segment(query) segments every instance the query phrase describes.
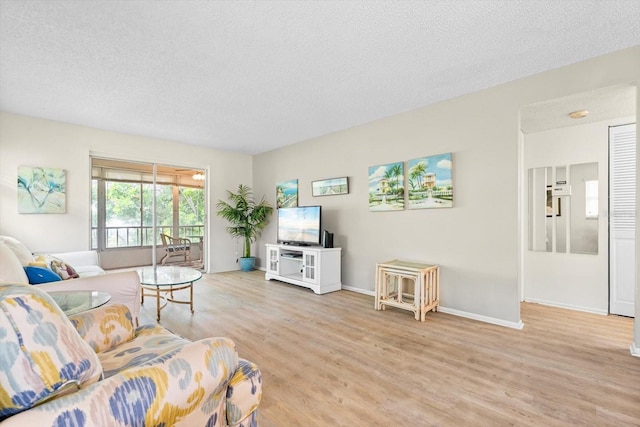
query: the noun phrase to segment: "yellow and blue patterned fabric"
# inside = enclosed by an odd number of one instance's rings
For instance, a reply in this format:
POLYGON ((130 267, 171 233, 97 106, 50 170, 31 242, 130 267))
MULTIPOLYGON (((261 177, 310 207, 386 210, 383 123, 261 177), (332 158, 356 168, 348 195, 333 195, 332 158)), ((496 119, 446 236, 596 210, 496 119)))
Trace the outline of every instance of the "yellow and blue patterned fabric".
POLYGON ((226 427, 224 412, 226 387, 237 366, 238 361, 234 343, 227 338, 211 338, 190 343, 150 361, 123 371, 90 387, 43 404, 9 418, 7 426, 73 426, 78 427, 101 426, 194 426, 226 427))
POLYGON ((108 305, 99 310, 91 310, 68 317, 82 338, 92 347, 95 352, 100 353, 110 350, 124 343, 129 342, 135 338, 135 329, 131 314, 128 308, 123 305, 108 305))
MULTIPOLYGON (((262 381, 261 374, 257 366, 252 362, 243 359, 239 359, 239 364, 237 369, 229 384, 227 391, 227 405, 226 410, 227 422, 229 426, 238 426, 246 424, 240 424, 249 412, 257 414, 257 408, 261 399, 262 387, 261 389, 262 381)), ((245 425, 254 425, 258 420, 254 420, 245 425)))
POLYGON ((104 379, 93 385, 46 402, 1 421, 0 427, 20 427, 29 425, 50 427, 67 426, 81 427, 98 426, 158 426, 257 427, 258 407, 262 393, 261 374, 255 364, 238 358, 234 342, 226 338, 213 338, 192 342, 174 334, 157 324, 141 326, 134 330, 130 312, 126 306, 104 306, 69 318, 78 331, 78 337, 84 338, 97 353, 104 370, 104 379))
POLYGON ((107 378, 129 367, 137 366, 148 361, 150 361, 166 353, 190 343, 190 341, 172 333, 159 325, 145 325, 138 328, 136 331, 134 340, 122 344, 108 351, 98 354, 104 370, 104 376, 107 378))
POLYGON ((47 293, 36 288, 22 285, 10 285, 2 284, 0 288, 0 420, 31 408, 62 393, 71 392, 96 382, 101 378, 102 368, 97 355, 79 335, 68 319, 47 293))

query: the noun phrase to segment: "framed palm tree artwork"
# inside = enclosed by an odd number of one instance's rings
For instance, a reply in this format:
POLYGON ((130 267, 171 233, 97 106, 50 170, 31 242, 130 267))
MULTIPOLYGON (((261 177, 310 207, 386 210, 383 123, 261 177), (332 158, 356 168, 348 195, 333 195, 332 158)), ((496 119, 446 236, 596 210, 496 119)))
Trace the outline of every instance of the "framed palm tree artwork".
POLYGON ((453 207, 452 157, 451 153, 430 156, 414 159, 408 161, 408 209, 439 208, 453 207))
POLYGON ((388 164, 369 167, 369 177, 368 181, 369 195, 369 211, 391 211, 404 209, 404 162, 397 162, 388 164))

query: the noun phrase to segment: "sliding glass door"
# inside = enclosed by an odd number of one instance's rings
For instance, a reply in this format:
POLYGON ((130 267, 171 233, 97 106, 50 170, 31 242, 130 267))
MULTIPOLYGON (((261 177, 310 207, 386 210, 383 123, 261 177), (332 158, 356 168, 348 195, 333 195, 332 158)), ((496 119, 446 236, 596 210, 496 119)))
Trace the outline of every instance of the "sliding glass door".
POLYGON ((93 157, 92 162, 92 190, 91 194, 92 220, 91 228, 92 248, 101 251, 107 251, 128 248, 141 248, 152 249, 162 244, 160 234, 195 239, 195 243, 202 242, 205 234, 205 216, 206 196, 202 170, 108 159, 93 157))

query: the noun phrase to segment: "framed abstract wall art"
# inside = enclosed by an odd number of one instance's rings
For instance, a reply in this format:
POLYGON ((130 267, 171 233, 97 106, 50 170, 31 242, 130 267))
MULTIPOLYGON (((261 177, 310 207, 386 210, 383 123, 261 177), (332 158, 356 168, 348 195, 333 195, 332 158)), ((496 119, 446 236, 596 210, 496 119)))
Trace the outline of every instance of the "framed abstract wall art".
POLYGON ((66 172, 62 169, 24 166, 18 166, 17 186, 18 202, 18 212, 28 214, 57 214, 66 212, 66 172))
POLYGON ((453 207, 452 157, 451 153, 446 153, 437 155, 414 159, 408 161, 408 209, 438 208, 453 207))
POLYGON ((276 188, 276 198, 277 208, 298 207, 298 179, 292 179, 294 180, 285 181, 277 183, 276 188))
POLYGON ((397 162, 383 165, 373 166, 369 167, 368 185, 369 191, 369 211, 392 211, 404 209, 404 162, 397 162))

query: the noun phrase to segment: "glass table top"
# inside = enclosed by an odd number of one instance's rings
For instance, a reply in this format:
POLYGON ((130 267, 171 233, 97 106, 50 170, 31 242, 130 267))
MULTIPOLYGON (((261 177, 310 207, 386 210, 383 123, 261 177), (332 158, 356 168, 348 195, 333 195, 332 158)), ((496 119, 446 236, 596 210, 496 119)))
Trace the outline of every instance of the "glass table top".
POLYGON ((201 272, 192 268, 176 266, 157 266, 155 267, 147 267, 137 270, 141 284, 149 286, 156 286, 160 287, 165 286, 173 286, 193 282, 199 280, 202 276, 201 272))
POLYGON ((435 267, 435 264, 422 263, 420 262, 405 260, 400 260, 397 259, 377 264, 380 266, 387 267, 392 267, 409 269, 414 270, 421 270, 430 268, 435 267))
POLYGON ((56 303, 63 311, 67 316, 76 314, 95 308, 99 307, 105 304, 111 299, 111 295, 105 292, 93 291, 50 291, 49 294, 56 303))

